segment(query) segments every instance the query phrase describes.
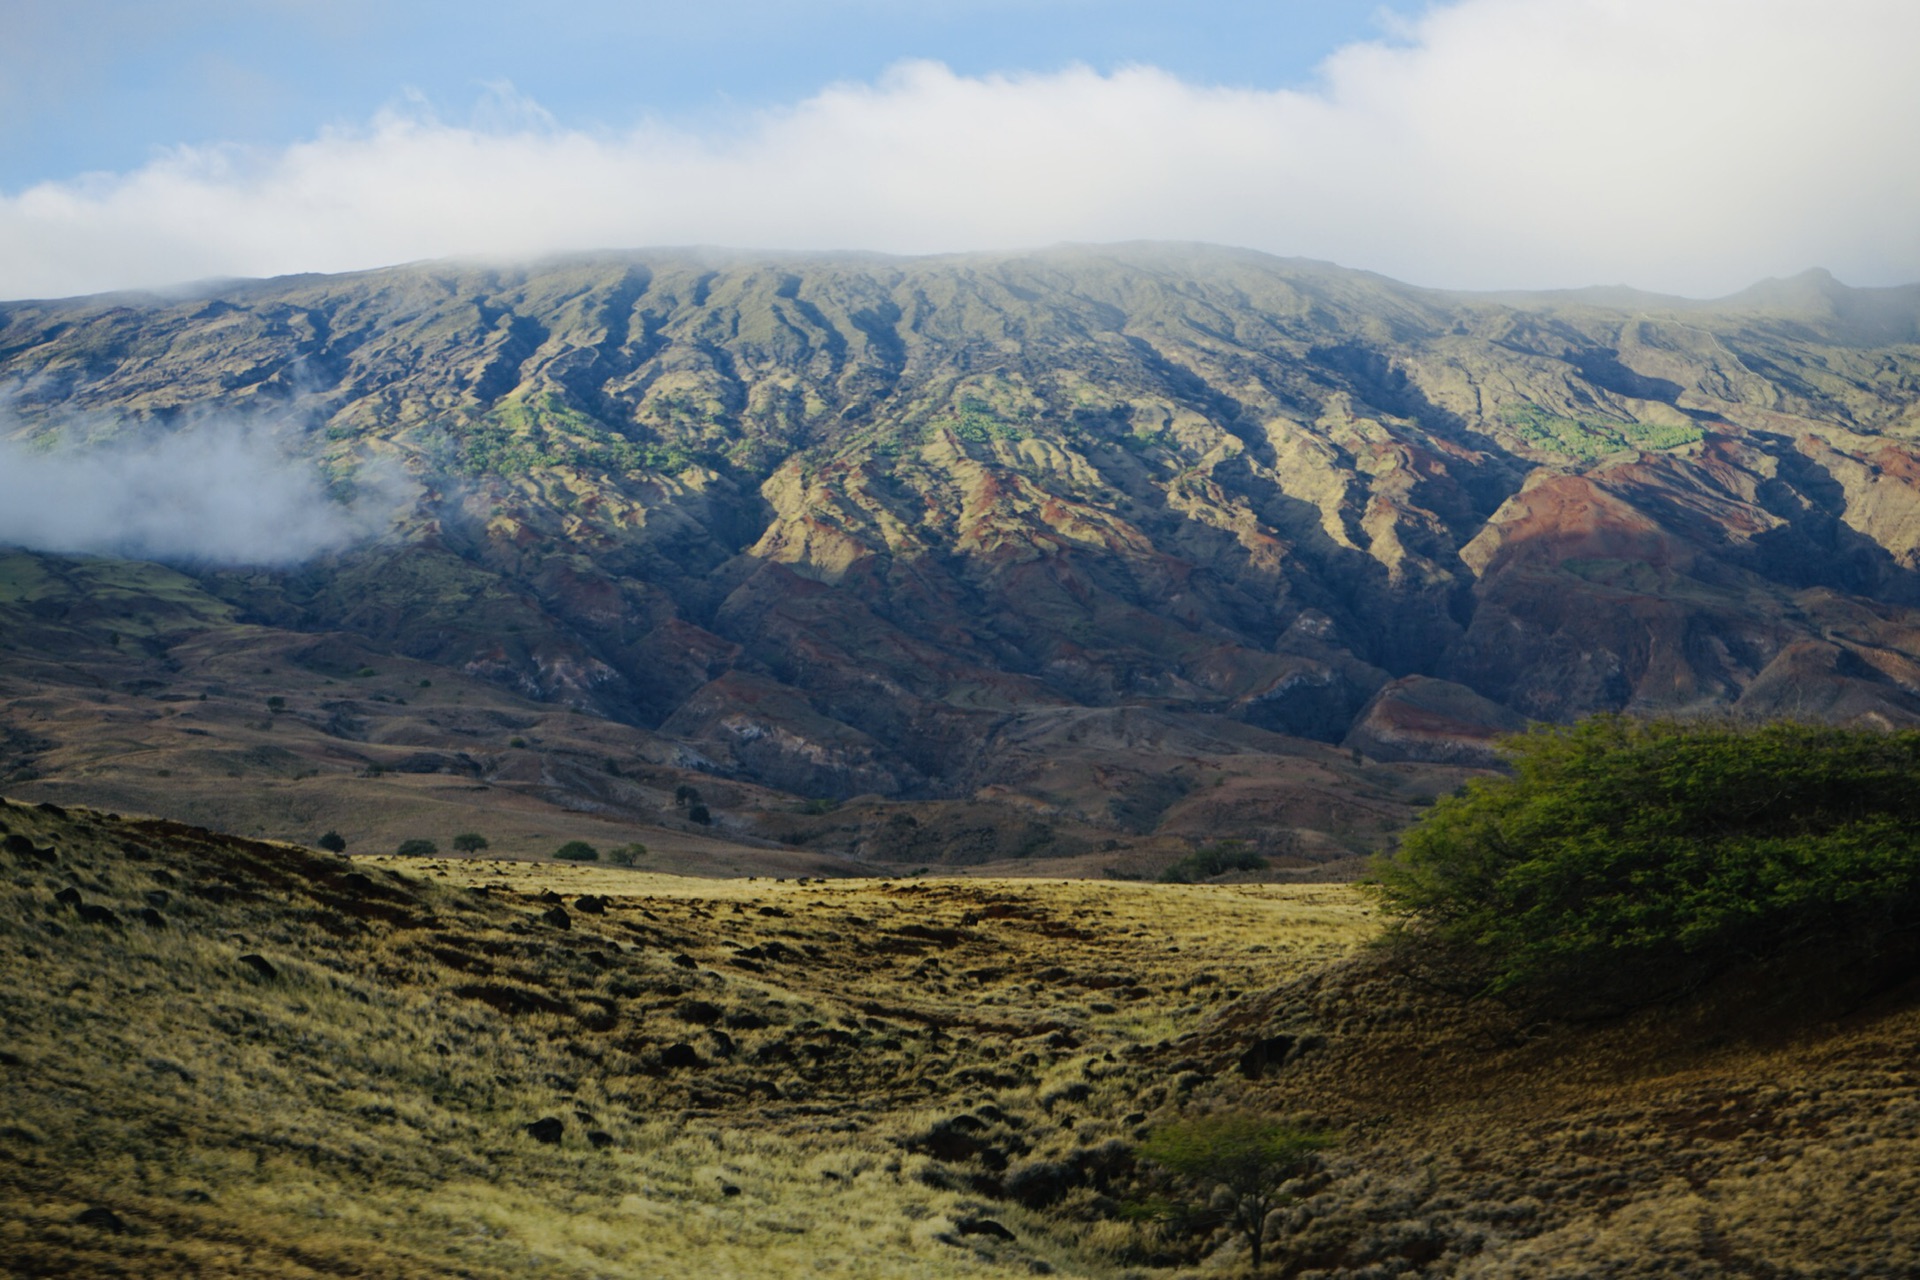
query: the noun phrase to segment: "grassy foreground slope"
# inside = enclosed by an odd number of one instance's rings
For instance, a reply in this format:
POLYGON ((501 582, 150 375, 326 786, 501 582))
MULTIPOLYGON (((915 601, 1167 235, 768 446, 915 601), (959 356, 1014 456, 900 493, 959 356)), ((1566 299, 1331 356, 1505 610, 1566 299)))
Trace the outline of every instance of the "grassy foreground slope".
POLYGON ((11 1274, 57 1276, 1197 1276, 1245 1271, 1238 1244, 1204 1222, 1155 1210, 1162 1185, 1137 1151, 1154 1127, 1210 1108, 1257 1108, 1339 1138, 1269 1235, 1269 1275, 1906 1275, 1919 1266, 1920 1014, 1909 988, 1848 1008, 1822 1006, 1826 977, 1807 968, 1736 974, 1691 1003, 1581 1026, 1454 995, 1392 952, 1357 949, 1377 926, 1346 886, 1193 886, 1025 881, 699 881, 603 868, 326 857, 180 826, 13 804, 0 811, 0 1256, 11 1274))
POLYGON ((689 881, 644 874, 543 867, 566 891, 564 928, 531 869, 508 864, 351 862, 165 824, 14 807, 0 814, 9 831, 0 915, 1 1096, 0 1249, 14 1275, 1028 1275, 1038 1262, 1068 1274, 1109 1274, 1076 1225, 926 1181, 945 1157, 1019 1147, 1027 1160, 1115 1140, 1130 1102, 1115 1051, 1162 1039, 1248 987, 1342 950, 1367 930, 1361 908, 1343 887, 1198 889, 1070 884, 689 881), (1017 1237, 956 1233, 990 1216, 1017 1237), (552 1144, 527 1130, 544 1119, 560 1122, 552 1144), (580 902, 587 888, 610 895, 598 914, 580 902), (943 1129, 957 1114, 1002 1116, 943 1129))

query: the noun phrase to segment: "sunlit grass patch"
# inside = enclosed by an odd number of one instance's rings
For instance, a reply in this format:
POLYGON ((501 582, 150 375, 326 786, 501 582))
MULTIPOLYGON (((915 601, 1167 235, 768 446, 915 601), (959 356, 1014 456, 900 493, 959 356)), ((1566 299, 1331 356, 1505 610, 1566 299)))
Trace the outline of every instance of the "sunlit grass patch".
POLYGON ((608 866, 380 857, 337 859, 188 832, 6 808, 0 820, 55 861, 17 860, 0 894, 0 1009, 12 1054, 3 1230, 41 1269, 304 1275, 345 1268, 380 1274, 996 1276, 1111 1273, 1117 1262, 1084 1245, 1082 1228, 983 1194, 970 1184, 987 1166, 935 1157, 914 1143, 960 1114, 991 1114, 997 1137, 1039 1157, 1120 1133, 1110 1118, 1141 1105, 1112 1065, 1117 1052, 1181 1034, 1234 996, 1351 946, 1374 928, 1365 907, 1344 887, 1110 885, 1067 881, 691 880, 608 866), (125 1235, 73 1224, 89 1208, 111 1209, 125 1235), (87 924, 63 890, 116 921, 87 924), (534 1136, 535 1121, 558 1121, 554 1142, 534 1136), (1012 1241, 968 1225, 991 1219, 1012 1241))

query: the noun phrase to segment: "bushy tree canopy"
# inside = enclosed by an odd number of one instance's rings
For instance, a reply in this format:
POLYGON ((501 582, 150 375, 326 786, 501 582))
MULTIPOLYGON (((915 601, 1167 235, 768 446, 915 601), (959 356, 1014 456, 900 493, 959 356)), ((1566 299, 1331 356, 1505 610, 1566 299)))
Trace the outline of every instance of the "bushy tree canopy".
POLYGON ((1891 733, 1779 723, 1756 728, 1601 717, 1568 728, 1539 728, 1505 743, 1515 775, 1477 781, 1435 806, 1376 869, 1375 887, 1385 907, 1415 933, 1465 947, 1492 965, 1496 989, 1543 979, 1686 981, 1742 958, 1773 954, 1802 943, 1848 939, 1870 946, 1908 920, 1920 902, 1920 732, 1891 733))

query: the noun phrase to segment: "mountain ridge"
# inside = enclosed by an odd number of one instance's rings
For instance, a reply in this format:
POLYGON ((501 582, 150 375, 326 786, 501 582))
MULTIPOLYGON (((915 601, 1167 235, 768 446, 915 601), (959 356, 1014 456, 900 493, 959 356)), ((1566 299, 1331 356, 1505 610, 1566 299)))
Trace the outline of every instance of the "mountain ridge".
MULTIPOLYGON (((272 419, 344 489, 368 466, 400 467, 418 490, 387 539, 283 573, 201 569, 196 578, 252 625, 334 634, 658 734, 685 767, 810 798, 1028 805, 1098 830, 1157 833, 1180 804, 1198 805, 1189 831, 1309 845, 1339 825, 1273 775, 1268 801, 1210 810, 1197 800, 1253 759, 1282 774, 1305 766, 1394 813, 1491 755, 1486 743, 1519 723, 1599 712, 1793 714, 1891 724, 1920 719, 1920 525, 1913 440, 1920 435, 1920 288, 1863 291, 1807 275, 1712 302, 1622 311, 1556 295, 1522 306, 1249 251, 1133 244, 939 257, 592 254, 517 267, 440 264, 250 283, 182 301, 0 304, 0 372, 21 439, 176 431, 214 414, 272 419), (1207 778, 1142 828, 1141 804, 1184 756, 1207 778), (1368 782, 1390 760, 1425 782, 1368 782)), ((1393 825, 1336 833, 1352 849, 1393 825)))

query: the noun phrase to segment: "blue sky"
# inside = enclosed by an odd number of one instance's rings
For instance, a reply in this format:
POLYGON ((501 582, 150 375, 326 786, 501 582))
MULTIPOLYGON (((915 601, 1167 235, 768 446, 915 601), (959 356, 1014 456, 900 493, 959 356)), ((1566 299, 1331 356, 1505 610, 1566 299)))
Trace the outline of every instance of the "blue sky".
POLYGON ((8 39, 0 43, 0 191, 97 170, 133 169, 163 147, 202 142, 286 143, 334 123, 363 121, 384 107, 418 94, 446 118, 465 121, 488 108, 487 86, 507 82, 566 126, 622 130, 649 116, 711 118, 800 98, 836 80, 872 81, 901 59, 935 59, 964 74, 1152 64, 1194 83, 1278 87, 1309 81, 1321 60, 1343 44, 1381 32, 1379 0, 935 0, 679 0, 579 0, 563 5, 437 0, 173 0, 6 0, 8 39))
POLYGON ((1345 0, 809 0, 699 0, 513 5, 477 0, 0 0, 0 299, 149 287, 211 277, 347 270, 439 257, 522 258, 559 251, 680 245, 931 253, 1139 239, 1211 241, 1366 268, 1424 285, 1486 289, 1622 284, 1705 297, 1822 266, 1854 285, 1920 282, 1920 4, 1899 0, 1416 0, 1388 8, 1345 0))

